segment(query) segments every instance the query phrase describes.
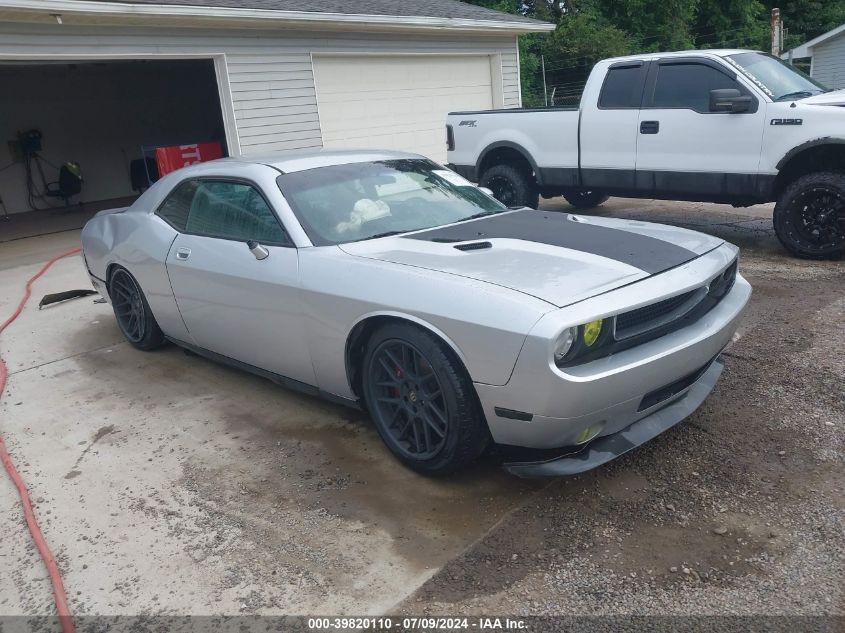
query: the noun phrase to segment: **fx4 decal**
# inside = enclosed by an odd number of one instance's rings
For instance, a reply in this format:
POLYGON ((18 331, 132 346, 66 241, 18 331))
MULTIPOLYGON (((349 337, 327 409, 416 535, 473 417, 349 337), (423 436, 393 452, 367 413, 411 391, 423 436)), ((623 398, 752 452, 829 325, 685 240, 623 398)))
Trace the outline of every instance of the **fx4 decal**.
POLYGON ((776 118, 771 120, 770 125, 803 125, 803 119, 797 118, 786 118, 784 119, 776 118))
POLYGON ((463 120, 459 123, 459 127, 476 127, 477 125, 477 120, 463 120))

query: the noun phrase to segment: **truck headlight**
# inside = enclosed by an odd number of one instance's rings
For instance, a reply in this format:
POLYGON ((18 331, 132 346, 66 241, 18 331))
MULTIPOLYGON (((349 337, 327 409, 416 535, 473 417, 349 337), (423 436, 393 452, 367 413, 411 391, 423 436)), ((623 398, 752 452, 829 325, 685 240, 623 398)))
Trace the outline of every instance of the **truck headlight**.
POLYGON ((564 359, 572 348, 577 336, 578 331, 578 327, 571 327, 566 329, 559 335, 555 346, 554 355, 555 364, 560 364, 564 359))

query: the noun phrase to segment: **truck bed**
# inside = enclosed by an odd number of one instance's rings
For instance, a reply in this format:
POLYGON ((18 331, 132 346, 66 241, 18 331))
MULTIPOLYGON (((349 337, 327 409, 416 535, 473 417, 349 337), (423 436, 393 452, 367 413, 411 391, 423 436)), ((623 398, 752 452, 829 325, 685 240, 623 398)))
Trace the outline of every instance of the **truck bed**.
POLYGON ((577 174, 578 160, 578 132, 580 112, 577 107, 551 107, 547 108, 527 108, 453 112, 448 115, 447 120, 455 146, 448 154, 449 163, 456 166, 461 174, 476 182, 485 159, 493 156, 492 151, 504 152, 509 148, 517 150, 524 156, 532 156, 534 172, 540 173, 540 169, 557 173, 566 170, 577 174))

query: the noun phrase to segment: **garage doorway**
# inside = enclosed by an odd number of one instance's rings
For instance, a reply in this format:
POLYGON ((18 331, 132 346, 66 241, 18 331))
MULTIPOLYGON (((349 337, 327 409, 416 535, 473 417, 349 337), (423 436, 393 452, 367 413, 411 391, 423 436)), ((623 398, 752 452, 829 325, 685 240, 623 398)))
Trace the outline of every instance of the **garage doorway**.
POLYGON ((0 221, 0 240, 77 227, 99 209, 127 206, 138 196, 145 179, 138 181, 143 147, 168 146, 219 141, 225 155, 229 154, 214 59, 120 60, 0 61, 0 144, 0 216, 8 214, 12 221, 0 221), (70 161, 79 164, 82 174, 81 192, 67 199, 49 195, 47 189, 56 189, 61 167, 70 161), (33 147, 37 147, 37 159, 32 156, 33 147))
POLYGON ((501 86, 501 65, 497 55, 320 55, 313 56, 313 64, 323 145, 328 148, 392 149, 419 153, 440 162, 446 160, 445 128, 446 116, 450 111, 485 109, 501 106, 501 89, 495 90, 496 85, 501 86))

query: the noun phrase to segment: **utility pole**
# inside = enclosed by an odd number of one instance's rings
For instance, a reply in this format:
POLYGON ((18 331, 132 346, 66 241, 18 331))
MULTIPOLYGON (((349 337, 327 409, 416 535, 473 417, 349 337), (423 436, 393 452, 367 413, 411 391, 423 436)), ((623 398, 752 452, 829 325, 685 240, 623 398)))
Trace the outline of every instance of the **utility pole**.
POLYGON ((544 55, 541 55, 541 60, 543 80, 544 96, 544 105, 548 107, 548 95, 546 81, 546 76, 544 59, 544 55))
POLYGON ((780 55, 782 43, 782 26, 779 8, 773 8, 771 12, 771 54, 777 57, 780 55))

